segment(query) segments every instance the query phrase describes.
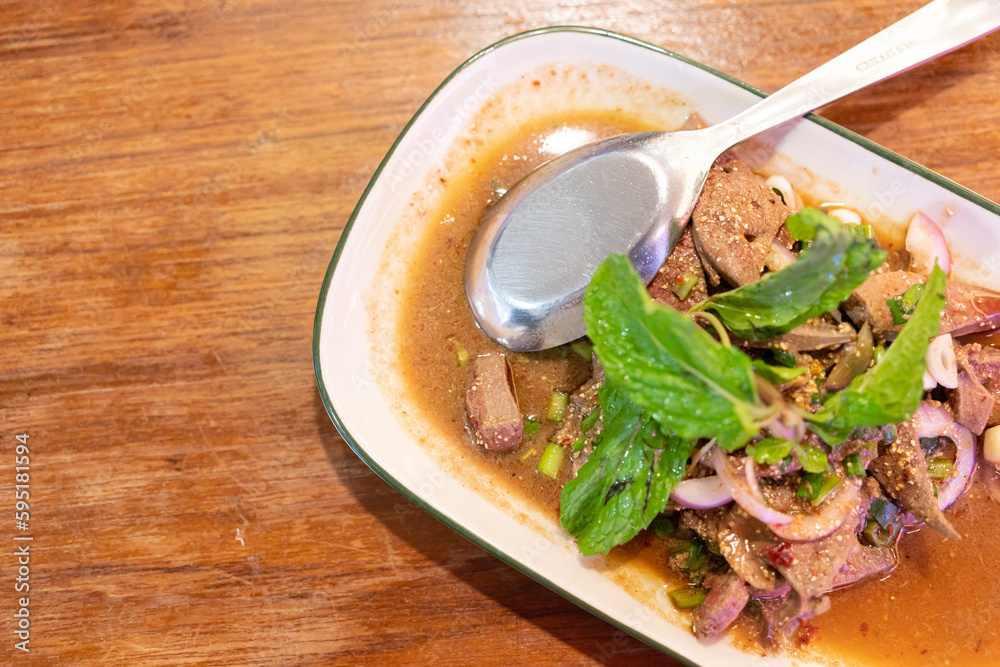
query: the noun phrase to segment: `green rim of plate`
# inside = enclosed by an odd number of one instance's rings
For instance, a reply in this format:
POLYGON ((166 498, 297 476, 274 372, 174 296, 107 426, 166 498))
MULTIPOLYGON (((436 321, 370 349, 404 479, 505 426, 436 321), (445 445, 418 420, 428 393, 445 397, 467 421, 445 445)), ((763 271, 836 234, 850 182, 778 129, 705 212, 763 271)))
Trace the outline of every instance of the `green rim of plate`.
MULTIPOLYGON (((519 33, 500 40, 472 56, 446 77, 409 120, 386 154, 366 187, 343 230, 328 267, 319 294, 313 329, 313 362, 319 393, 330 418, 350 448, 381 478, 419 507, 471 542, 592 614, 653 647, 692 667, 699 666, 669 647, 595 608, 482 539, 434 508, 396 479, 370 457, 347 429, 338 415, 324 386, 320 356, 322 320, 329 290, 333 276, 353 226, 372 189, 397 148, 416 121, 447 84, 472 64, 497 49, 513 42, 541 35, 564 32, 589 34, 629 43, 698 68, 738 86, 760 97, 767 97, 764 92, 740 80, 686 57, 641 40, 603 29, 579 26, 552 26, 519 33)), ((831 121, 809 114, 806 118, 873 153, 923 178, 929 180, 980 207, 1000 216, 1000 206, 976 193, 831 121)))

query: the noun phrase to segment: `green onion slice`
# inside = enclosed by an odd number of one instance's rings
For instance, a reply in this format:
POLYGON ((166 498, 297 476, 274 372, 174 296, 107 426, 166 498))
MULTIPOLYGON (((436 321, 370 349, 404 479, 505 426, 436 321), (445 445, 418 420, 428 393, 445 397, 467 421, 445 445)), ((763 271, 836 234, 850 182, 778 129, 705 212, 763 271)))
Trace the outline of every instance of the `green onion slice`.
POLYGON ((668 593, 670 600, 677 609, 689 609, 698 607, 704 602, 706 595, 705 589, 700 587, 694 587, 675 590, 668 593))
POLYGON ((547 414, 548 421, 559 422, 563 420, 566 408, 568 404, 569 394, 565 392, 554 391, 551 395, 547 414))
POLYGON ((564 448, 554 443, 548 443, 540 459, 537 467, 537 471, 553 479, 556 477, 564 459, 565 452, 564 448))

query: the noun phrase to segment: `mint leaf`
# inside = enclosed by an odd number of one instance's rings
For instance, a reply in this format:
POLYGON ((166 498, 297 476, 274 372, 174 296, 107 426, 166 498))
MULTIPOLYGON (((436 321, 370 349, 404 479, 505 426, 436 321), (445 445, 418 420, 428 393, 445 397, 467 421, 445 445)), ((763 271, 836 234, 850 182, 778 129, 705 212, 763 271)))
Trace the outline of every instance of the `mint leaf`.
POLYGON ((584 296, 584 318, 589 336, 608 377, 619 383, 633 401, 646 409, 649 415, 667 430, 686 440, 715 437, 721 446, 730 451, 744 444, 759 431, 759 422, 773 412, 759 403, 750 359, 740 350, 720 344, 685 315, 651 300, 642 281, 625 256, 613 254, 599 266, 584 296))
POLYGON ((790 454, 795 443, 787 439, 775 438, 766 438, 746 448, 746 452, 753 457, 756 463, 763 464, 775 464, 779 463, 790 454))
POLYGON ((759 376, 776 386, 782 385, 798 377, 807 372, 806 367, 789 368, 785 366, 774 366, 760 360, 753 360, 753 369, 759 376))
POLYGON ((854 380, 849 387, 831 397, 820 411, 814 414, 805 414, 809 427, 830 445, 839 444, 857 427, 899 423, 908 420, 916 410, 923 395, 923 375, 926 369, 926 351, 930 341, 939 331, 941 312, 946 303, 944 295, 947 281, 943 271, 935 266, 908 321, 878 364, 854 380))
POLYGON ((807 207, 792 215, 788 216, 785 222, 786 228, 793 239, 801 241, 812 241, 816 239, 817 235, 817 231, 826 221, 826 219, 831 217, 821 211, 822 210, 807 207))
POLYGON ((645 528, 664 510, 670 494, 684 474, 687 460, 693 448, 693 442, 685 442, 675 436, 665 436, 657 423, 644 412, 642 408, 628 399, 628 394, 607 377, 598 394, 605 415, 604 428, 596 443, 596 448, 575 478, 566 484, 561 493, 560 518, 563 527, 578 539, 580 551, 585 555, 608 552, 613 547, 628 541, 645 528))
POLYGON ((809 473, 821 473, 830 469, 829 462, 826 454, 820 447, 809 444, 800 444, 795 447, 796 454, 804 470, 809 473))
POLYGON ((787 332, 811 318, 832 310, 848 297, 854 289, 866 280, 871 272, 885 261, 887 253, 868 240, 852 232, 839 220, 816 209, 806 208, 787 218, 786 225, 793 237, 812 241, 794 263, 778 272, 767 274, 757 282, 715 295, 697 305, 694 309, 714 312, 731 332, 747 340, 760 342, 787 332))

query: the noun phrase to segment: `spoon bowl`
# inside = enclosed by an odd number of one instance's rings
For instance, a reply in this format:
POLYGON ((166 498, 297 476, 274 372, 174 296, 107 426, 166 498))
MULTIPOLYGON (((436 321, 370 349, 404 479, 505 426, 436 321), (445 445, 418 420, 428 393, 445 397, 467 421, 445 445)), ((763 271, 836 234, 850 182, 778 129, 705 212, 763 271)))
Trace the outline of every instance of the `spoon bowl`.
POLYGON ((581 314, 583 294, 598 265, 610 254, 627 254, 645 281, 650 281, 681 234, 710 168, 714 137, 709 130, 681 132, 648 132, 619 135, 585 145, 548 162, 510 189, 488 215, 489 224, 481 225, 470 247, 465 276, 468 296, 482 328, 492 338, 513 350, 535 350, 553 347, 586 334, 581 314), (573 263, 558 259, 572 247, 573 263))

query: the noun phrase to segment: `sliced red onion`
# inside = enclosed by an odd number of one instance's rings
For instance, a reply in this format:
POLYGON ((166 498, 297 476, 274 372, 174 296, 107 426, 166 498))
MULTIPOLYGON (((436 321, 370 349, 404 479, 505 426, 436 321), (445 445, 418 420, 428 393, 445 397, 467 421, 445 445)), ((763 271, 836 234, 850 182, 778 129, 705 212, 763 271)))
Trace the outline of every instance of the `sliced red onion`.
POLYGON ((956 455, 951 476, 937 487, 937 500, 939 508, 944 510, 957 500, 967 489, 975 468, 976 439, 971 432, 954 421, 950 413, 941 405, 927 401, 923 401, 912 419, 917 438, 944 436, 952 440, 956 448, 956 455))
POLYGON ((766 524, 775 535, 783 539, 798 541, 811 541, 827 536, 839 527, 855 513, 860 490, 860 481, 855 478, 849 478, 840 484, 833 497, 821 504, 818 513, 803 513, 789 514, 775 510, 768 506, 757 483, 754 461, 751 456, 744 459, 745 480, 737 477, 729 467, 726 455, 717 447, 712 451, 714 464, 719 477, 728 487, 735 501, 748 513, 766 524))
POLYGON ((952 265, 952 260, 946 240, 940 228, 928 217, 921 213, 916 213, 912 218, 909 225, 905 242, 906 249, 911 255, 910 270, 916 273, 928 275, 936 262, 945 273, 949 273, 952 265))
POLYGON ((706 477, 685 479, 678 483, 671 495, 672 499, 680 505, 692 509, 708 509, 724 505, 732 501, 733 497, 726 486, 718 476, 708 476, 706 477))
POLYGON ((758 487, 752 457, 745 457, 744 466, 747 478, 742 480, 730 469, 727 459, 721 448, 717 447, 712 450, 713 464, 719 478, 735 501, 748 513, 764 523, 772 527, 779 524, 785 524, 792 521, 794 517, 771 508, 767 505, 758 487))
POLYGON ((777 536, 787 540, 798 541, 812 541, 828 536, 856 514, 861 485, 859 478, 847 477, 831 494, 833 495, 820 504, 818 513, 803 513, 793 515, 794 520, 788 524, 768 526, 777 536))
MULTIPOLYGON (((958 372, 953 342, 950 334, 944 334, 933 339, 929 345, 926 353, 927 373, 932 377, 936 384, 949 389, 955 389, 958 385, 958 372)), ((925 377, 925 390, 928 384, 925 377)))
POLYGON ((716 440, 714 438, 699 448, 692 457, 685 474, 686 477, 691 477, 698 466, 704 459, 706 455, 715 445, 716 440))

